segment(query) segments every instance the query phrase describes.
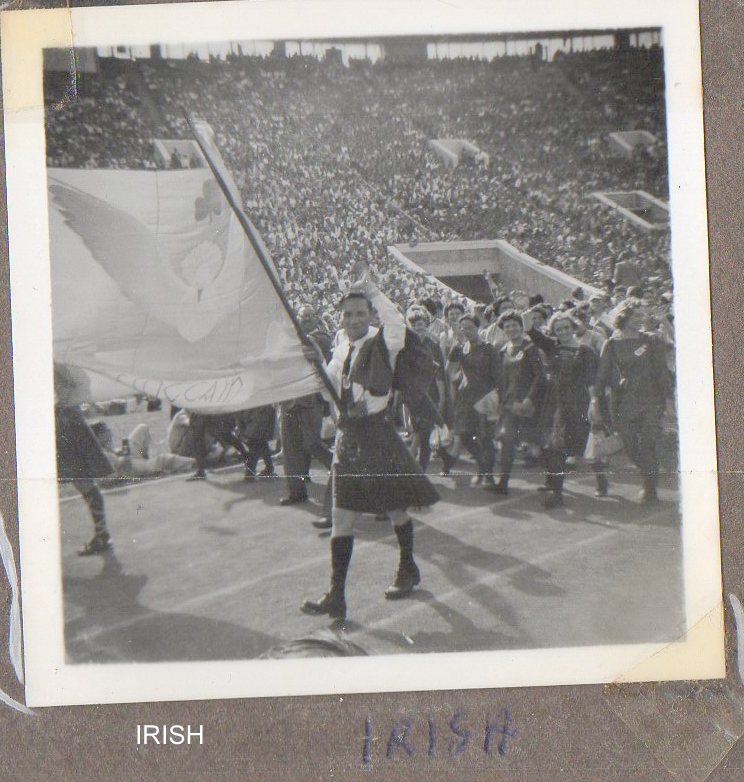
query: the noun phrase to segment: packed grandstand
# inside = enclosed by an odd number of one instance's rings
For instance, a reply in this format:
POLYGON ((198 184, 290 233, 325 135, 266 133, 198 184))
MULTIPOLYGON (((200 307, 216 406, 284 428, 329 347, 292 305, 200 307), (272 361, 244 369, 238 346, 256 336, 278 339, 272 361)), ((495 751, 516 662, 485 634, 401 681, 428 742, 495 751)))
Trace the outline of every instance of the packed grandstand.
MULTIPOLYGON (((198 115, 215 129, 217 145, 241 190, 246 212, 259 228, 295 306, 310 298, 321 312, 331 312, 338 293, 337 277, 353 259, 373 260, 387 294, 402 307, 423 296, 449 297, 435 279, 400 266, 385 250, 391 244, 503 238, 522 251, 589 284, 605 288, 618 261, 637 262, 646 288, 656 296, 672 292, 669 231, 645 233, 590 195, 594 191, 643 190, 663 200, 668 199, 662 48, 578 52, 538 63, 531 57, 502 57, 490 61, 462 58, 411 62, 353 61, 346 66, 332 58, 231 56, 226 60, 100 59, 97 72, 79 74, 73 98, 63 74, 46 74, 47 162, 50 167, 156 169, 152 139, 191 139, 183 113, 198 115), (488 156, 464 158, 455 168, 444 165, 428 144, 434 138, 467 138, 488 156), (630 157, 619 156, 607 141, 609 132, 649 130, 658 142, 630 157)), ((174 164, 187 165, 196 161, 174 160, 174 164)))

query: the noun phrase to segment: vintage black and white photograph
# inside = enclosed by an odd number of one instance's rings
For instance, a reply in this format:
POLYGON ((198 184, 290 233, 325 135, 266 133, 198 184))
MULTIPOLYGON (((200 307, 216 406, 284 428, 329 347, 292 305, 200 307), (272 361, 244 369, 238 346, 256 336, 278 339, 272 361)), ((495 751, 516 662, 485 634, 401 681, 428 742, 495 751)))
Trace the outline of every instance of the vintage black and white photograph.
MULTIPOLYGON (((252 35, 233 27, 200 40, 182 8, 173 29, 96 37, 87 23, 79 43, 41 46, 41 189, 48 311, 34 324, 49 329, 33 362, 48 392, 22 403, 25 354, 16 355, 16 403, 37 422, 18 419, 23 576, 42 526, 25 531, 24 506, 51 501, 42 537, 55 564, 43 581, 60 648, 45 660, 29 617, 24 628, 39 670, 57 660, 71 676, 105 681, 180 664, 237 663, 252 663, 235 695, 250 695, 256 679, 278 677, 274 693, 335 691, 358 675, 357 689, 507 685, 510 675, 487 679, 394 678, 394 665, 493 666, 524 655, 536 673, 519 682, 607 681, 671 644, 681 644, 701 617, 690 570, 689 506, 707 542, 695 564, 706 571, 697 598, 718 594, 716 485, 695 483, 699 463, 715 468, 704 193, 689 185, 674 145, 670 66, 668 28, 641 22, 588 24, 566 12, 565 24, 543 29, 533 16, 499 28, 497 14, 470 32, 425 32, 410 24, 394 35, 328 25, 328 33, 252 35), (35 445, 54 480, 24 486, 21 465, 41 429, 35 445), (674 182, 701 212, 702 232, 675 215, 674 182), (294 658, 327 658, 317 670, 342 683, 291 683, 304 675, 294 658), (551 650, 561 660, 581 660, 551 676, 551 650), (604 650, 619 657, 593 671, 604 650)), ((14 346, 34 310, 14 280, 14 346)), ((188 686, 170 695, 141 683, 132 698, 192 696, 188 686)), ((71 702, 90 697, 48 687, 35 697, 71 702)), ((694 183, 703 183, 701 142, 690 159, 694 183)), ((11 265, 25 263, 15 247, 11 220, 11 265)), ((712 635, 710 669, 721 655, 712 635)))

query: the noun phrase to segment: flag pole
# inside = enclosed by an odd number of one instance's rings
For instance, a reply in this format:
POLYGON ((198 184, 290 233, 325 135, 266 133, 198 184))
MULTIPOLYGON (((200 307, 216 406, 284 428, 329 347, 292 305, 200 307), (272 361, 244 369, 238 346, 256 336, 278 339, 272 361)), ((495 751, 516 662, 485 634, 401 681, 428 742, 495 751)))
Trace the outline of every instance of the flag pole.
MULTIPOLYGON (((233 211, 250 242, 266 274, 292 323, 298 337, 303 346, 316 347, 311 338, 305 334, 293 309, 290 304, 282 287, 275 274, 274 267, 258 231, 245 214, 233 195, 225 180, 211 156, 210 151, 203 142, 195 128, 190 116, 184 111, 185 119, 192 134, 227 201, 233 211)), ((335 405, 341 411, 341 401, 337 392, 323 366, 309 361, 318 374, 335 405)))

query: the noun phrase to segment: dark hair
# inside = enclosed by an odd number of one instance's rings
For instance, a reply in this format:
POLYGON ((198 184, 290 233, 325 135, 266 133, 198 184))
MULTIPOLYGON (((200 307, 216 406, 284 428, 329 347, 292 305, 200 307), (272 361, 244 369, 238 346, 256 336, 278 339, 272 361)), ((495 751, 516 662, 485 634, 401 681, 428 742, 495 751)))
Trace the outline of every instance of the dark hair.
MULTIPOLYGON (((494 305, 496 314, 499 314, 499 311, 502 305, 507 302, 511 303, 513 305, 513 299, 509 296, 500 296, 495 300, 494 305)), ((513 306, 512 307, 509 311, 513 311, 513 306)))
POLYGON ((445 318, 448 314, 448 313, 454 309, 459 309, 463 314, 465 311, 465 306, 460 302, 456 301, 452 301, 445 306, 444 312, 445 318))
POLYGON ((547 329, 550 334, 555 334, 554 328, 555 324, 563 320, 569 321, 574 329, 579 325, 573 312, 567 311, 561 311, 559 310, 552 315, 547 325, 547 329))
POLYGON ((464 313, 460 318, 458 322, 461 323, 465 320, 471 320, 479 329, 481 322, 479 316, 473 312, 464 313))
POLYGON ((539 314, 546 320, 550 317, 550 313, 547 307, 541 305, 541 304, 537 304, 533 306, 527 311, 533 314, 539 314))
POLYGON ((538 293, 536 295, 529 297, 529 303, 530 307, 534 307, 536 305, 544 303, 544 299, 543 295, 538 293))
POLYGON ((498 319, 497 324, 498 328, 503 329, 504 324, 508 321, 513 321, 519 324, 522 329, 524 328, 524 324, 521 316, 516 310, 512 309, 501 314, 498 319))
POLYGON ((584 300, 584 292, 583 288, 579 286, 571 291, 571 295, 574 299, 579 300, 584 300))
POLYGON ((636 298, 625 298, 617 307, 613 320, 613 326, 617 329, 622 329, 635 311, 639 310, 642 306, 642 302, 636 298))
POLYGON ((428 310, 424 307, 418 304, 414 304, 406 310, 405 316, 408 323, 411 323, 418 319, 424 320, 428 326, 431 319, 428 310))
POLYGON ((631 298, 642 298, 644 291, 641 286, 636 285, 628 288, 626 292, 626 295, 631 298))
POLYGON ((373 311, 373 307, 369 298, 362 293, 356 291, 352 291, 343 295, 339 301, 337 307, 339 309, 341 309, 346 301, 351 300, 364 300, 367 304, 370 313, 374 312, 373 311))
POLYGON ((429 297, 430 298, 425 298, 419 301, 420 306, 424 307, 429 313, 431 317, 436 317, 438 309, 437 303, 434 299, 429 297))
POLYGON ((583 302, 574 307, 572 312, 573 316, 584 324, 587 324, 589 319, 591 315, 591 311, 590 306, 588 302, 583 302))

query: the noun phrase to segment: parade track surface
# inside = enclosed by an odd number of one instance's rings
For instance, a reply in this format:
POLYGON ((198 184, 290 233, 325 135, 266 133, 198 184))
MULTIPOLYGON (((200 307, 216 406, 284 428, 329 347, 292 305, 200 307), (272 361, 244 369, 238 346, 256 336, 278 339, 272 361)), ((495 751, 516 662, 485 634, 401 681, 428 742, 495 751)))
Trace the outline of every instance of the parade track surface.
MULTIPOLYGON (((515 473, 509 497, 498 499, 480 488, 469 488, 467 476, 431 477, 443 499, 431 509, 411 513, 415 520, 415 553, 423 582, 408 600, 388 601, 382 596, 397 567, 398 546, 390 524, 365 515, 360 521, 348 579, 346 636, 369 654, 519 649, 667 641, 681 637, 685 626, 678 496, 673 476, 664 476, 658 505, 644 507, 637 505, 638 477, 625 467, 613 472, 609 498, 595 500, 593 475, 582 471, 566 480, 565 508, 545 511, 536 488, 542 480, 540 472, 515 473)), ((210 472, 208 481, 186 482, 183 476, 113 488, 104 493, 114 552, 80 559, 74 552, 92 531, 87 508, 79 497, 66 497, 60 502, 66 647, 70 662, 140 662, 250 659, 330 625, 329 619, 304 615, 298 609, 304 598, 317 598, 327 589, 329 577, 329 535, 310 524, 321 515, 324 474, 314 471, 310 502, 286 508, 277 503, 286 490, 280 477, 246 484, 238 467, 210 472)))

